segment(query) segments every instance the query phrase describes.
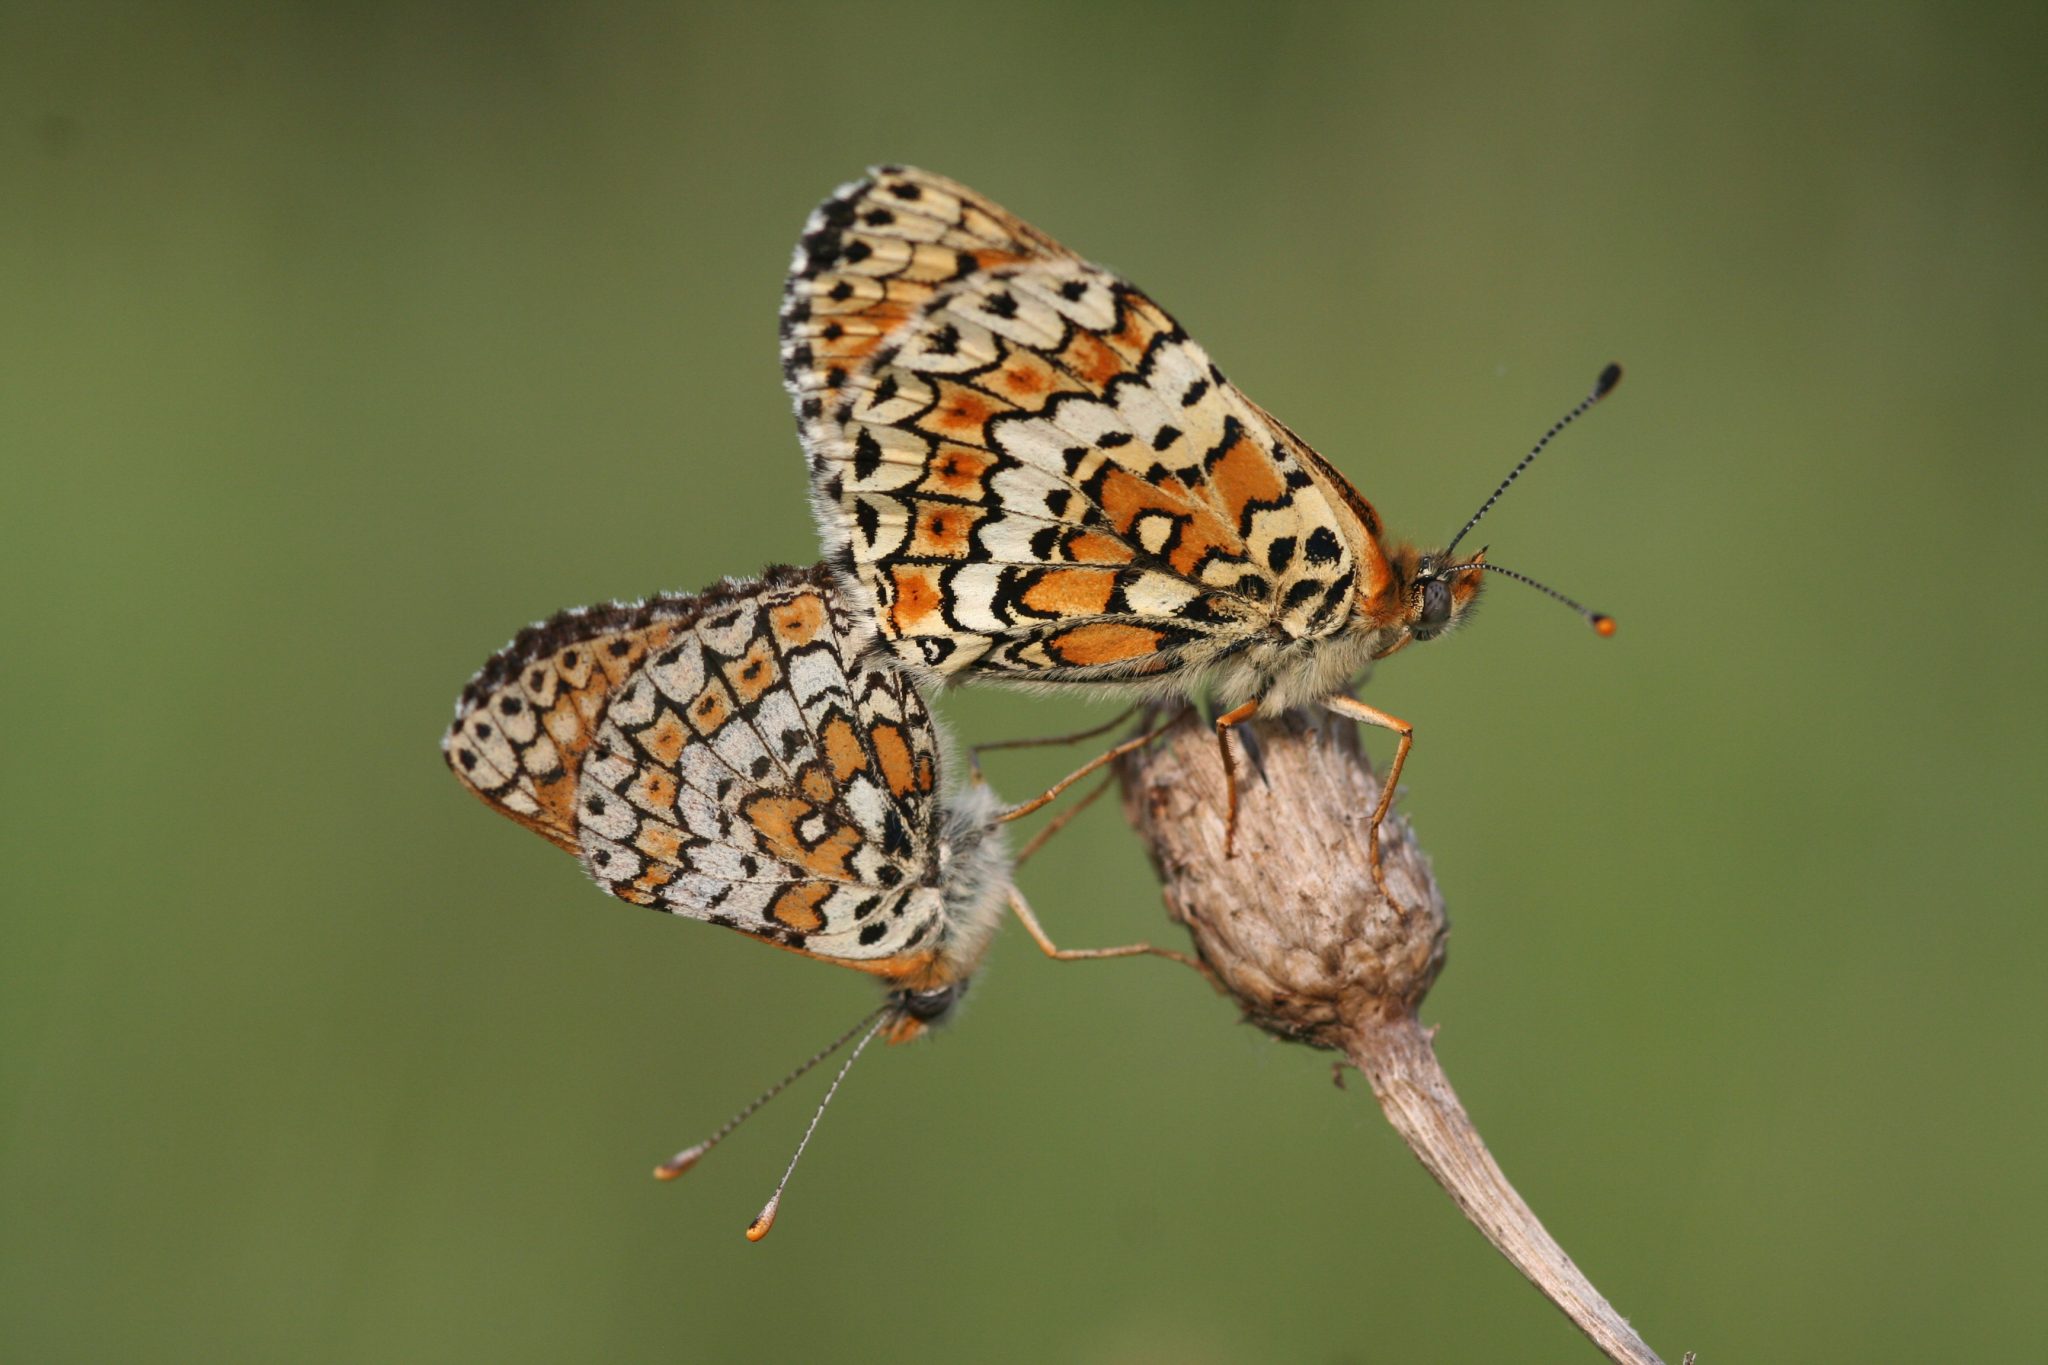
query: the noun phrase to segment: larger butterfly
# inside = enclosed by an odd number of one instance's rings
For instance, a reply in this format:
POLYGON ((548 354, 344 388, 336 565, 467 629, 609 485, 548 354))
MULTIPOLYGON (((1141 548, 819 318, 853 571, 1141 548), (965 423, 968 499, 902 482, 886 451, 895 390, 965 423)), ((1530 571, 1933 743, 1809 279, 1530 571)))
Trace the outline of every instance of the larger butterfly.
MULTIPOLYGON (((914 168, 884 167, 838 191, 812 214, 797 247, 782 310, 783 362, 810 467, 813 501, 830 563, 904 665, 931 682, 964 680, 1214 698, 1219 741, 1234 723, 1309 702, 1396 732, 1400 739, 1372 825, 1372 849, 1413 738, 1410 724, 1350 697, 1348 685, 1371 662, 1454 629, 1480 591, 1485 552, 1463 558, 1386 539, 1376 510, 1316 451, 1228 382, 1200 345, 1140 290, 959 184, 914 168)), ((1614 386, 1620 369, 1611 366, 1567 423, 1614 386)), ((1577 607, 1604 634, 1612 622, 1577 607)))
MULTIPOLYGON (((982 959, 1007 902, 1047 954, 1065 959, 1172 953, 1142 945, 1084 951, 1055 948, 1016 889, 999 825, 1058 793, 1006 809, 985 784, 944 782, 940 734, 913 681, 869 648, 873 628, 848 608, 825 569, 770 568, 760 580, 727 580, 704 592, 568 611, 523 631, 464 688, 441 749, 457 779, 488 805, 574 854, 601 888, 631 903, 739 930, 781 948, 876 975, 887 989, 883 1006, 857 1029, 905 1042, 952 1011, 982 959)), ((730 1130, 731 1125, 661 1168, 678 1175, 730 1130)), ((761 1236, 775 1215, 773 1200, 748 1235, 761 1236)))

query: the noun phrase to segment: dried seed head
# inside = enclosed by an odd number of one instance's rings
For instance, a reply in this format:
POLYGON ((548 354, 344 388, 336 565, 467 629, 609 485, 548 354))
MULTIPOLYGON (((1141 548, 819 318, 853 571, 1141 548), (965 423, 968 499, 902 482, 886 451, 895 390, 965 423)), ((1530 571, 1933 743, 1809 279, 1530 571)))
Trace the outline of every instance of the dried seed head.
POLYGON ((1448 923, 1430 870, 1405 821, 1391 816, 1380 830, 1385 881, 1407 912, 1382 895, 1371 874, 1367 824, 1381 790, 1361 751, 1355 723, 1320 712, 1296 712, 1232 729, 1232 744, 1252 743, 1239 751, 1242 785, 1234 857, 1225 857, 1225 777, 1215 735, 1191 714, 1155 744, 1120 760, 1126 815, 1154 855, 1170 913, 1187 927, 1201 956, 1253 1023, 1279 1036, 1341 1050, 1351 1028, 1371 1017, 1411 1017, 1442 967, 1448 923))

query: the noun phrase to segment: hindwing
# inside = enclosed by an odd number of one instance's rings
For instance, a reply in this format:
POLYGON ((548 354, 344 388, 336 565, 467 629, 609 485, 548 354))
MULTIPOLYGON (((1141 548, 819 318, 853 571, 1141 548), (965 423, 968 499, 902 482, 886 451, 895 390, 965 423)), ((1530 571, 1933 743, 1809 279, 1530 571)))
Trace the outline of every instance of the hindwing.
POLYGON ((743 930, 788 948, 897 976, 931 960, 947 929, 937 861, 940 751, 934 724, 915 688, 899 670, 860 656, 872 631, 848 612, 828 572, 773 569, 760 581, 728 581, 707 593, 573 611, 524 632, 466 688, 443 749, 458 778, 492 806, 577 854, 601 887, 630 902, 743 930))

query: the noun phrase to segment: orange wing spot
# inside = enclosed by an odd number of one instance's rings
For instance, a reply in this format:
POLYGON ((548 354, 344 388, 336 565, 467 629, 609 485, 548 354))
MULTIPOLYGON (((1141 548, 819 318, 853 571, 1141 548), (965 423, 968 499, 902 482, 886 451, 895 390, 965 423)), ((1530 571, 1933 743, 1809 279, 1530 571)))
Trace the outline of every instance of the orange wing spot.
POLYGON ((1111 564, 1125 564, 1133 561, 1134 555, 1130 548, 1118 540, 1098 531, 1084 531, 1072 535, 1066 540, 1065 549, 1069 559, 1078 563, 1111 564))
POLYGON ((842 785, 854 774, 866 766, 867 756, 852 725, 843 717, 835 716, 824 726, 823 738, 826 757, 831 766, 831 774, 834 781, 842 785))
POLYGON ((656 721, 637 736, 637 741, 648 754, 664 765, 674 767, 689 741, 688 732, 676 714, 664 707, 656 721))
POLYGON ((935 615, 940 604, 940 595, 936 582, 936 576, 927 566, 903 566, 892 569, 895 593, 891 616, 898 634, 910 633, 921 622, 935 615))
POLYGON ((577 826, 574 804, 575 783, 566 770, 561 776, 549 781, 535 780, 534 797, 544 813, 538 817, 516 816, 570 852, 580 852, 580 843, 575 833, 577 826))
POLYGON ((1147 512, 1161 512, 1182 522, 1169 559, 1176 573, 1192 579, 1211 550, 1236 560, 1244 557, 1244 544, 1205 501, 1190 502, 1176 499, 1119 467, 1106 472, 1101 485, 1100 504, 1117 530, 1129 537, 1137 520, 1147 512))
POLYGON ((963 559, 971 551, 970 532, 985 514, 981 509, 944 504, 927 504, 921 508, 908 550, 911 555, 963 559))
POLYGON ((825 918, 816 907, 833 891, 829 884, 821 882, 799 882, 791 885, 775 900, 768 913, 770 918, 790 929, 807 934, 815 932, 824 926, 825 918))
POLYGON ((784 857, 791 850, 800 847, 794 832, 795 823, 809 814, 815 809, 808 803, 790 795, 758 795, 742 807, 742 815, 762 837, 775 845, 775 857, 784 857))
POLYGON ((722 670, 742 704, 751 705, 780 680, 780 671, 774 655, 766 640, 757 638, 750 645, 745 655, 723 665, 722 670))
MULTIPOLYGON (((948 984, 959 979, 938 966, 936 950, 926 950, 868 961, 848 961, 841 959, 830 959, 860 971, 882 977, 894 989, 927 990, 948 984)), ((894 1031, 886 1036, 895 1041, 894 1031)))
POLYGON ((773 608, 770 613, 770 623, 779 641, 787 648, 797 647, 810 643, 820 633, 826 619, 823 601, 817 594, 803 594, 773 608))
MULTIPOLYGON (((875 290, 864 306, 846 311, 863 319, 883 324, 881 330, 885 332, 893 331, 897 325, 916 316, 921 310, 921 304, 888 297, 880 290, 875 290)), ((921 298, 928 298, 930 290, 919 290, 921 298)), ((814 315, 820 311, 814 301, 814 315)), ((857 282, 873 285, 873 280, 857 282)), ((830 302, 828 295, 819 296, 830 302)))
POLYGON ((920 792, 930 793, 935 787, 936 777, 934 764, 929 756, 920 756, 917 765, 917 785, 920 792))
POLYGON ((657 823, 644 823, 636 835, 633 846, 650 858, 666 863, 673 863, 680 860, 681 836, 675 828, 657 823))
POLYGON ((945 435, 966 438, 976 443, 984 441, 986 421, 997 412, 995 404, 986 397, 952 385, 944 385, 944 397, 924 422, 945 435))
POLYGON ((743 816, 760 836, 771 856, 804 869, 814 877, 828 881, 849 880, 848 860, 861 844, 860 831, 842 823, 814 846, 806 846, 798 825, 816 814, 816 807, 799 797, 784 794, 758 796, 743 807, 743 816))
POLYGON ((673 773, 661 769, 645 768, 634 784, 635 801, 644 809, 660 812, 673 811, 677 788, 676 778, 673 773))
POLYGON ((1163 636, 1162 632, 1144 627, 1118 623, 1099 622, 1074 628, 1048 639, 1047 644, 1065 663, 1076 665, 1099 665, 1140 658, 1156 653, 1163 636))
POLYGON ((1211 468, 1210 479, 1234 528, 1243 526, 1247 508, 1254 502, 1270 504, 1283 501, 1285 489, 1272 460, 1242 435, 1230 450, 1211 468))
POLYGON ((1029 258, 1022 254, 994 248, 977 249, 972 253, 979 269, 986 270, 1025 261, 1029 258))
POLYGON ((926 491, 941 492, 954 496, 975 497, 982 493, 982 480, 996 463, 996 458, 988 452, 958 445, 942 445, 931 462, 928 476, 922 486, 926 491))
POLYGON ((688 707, 690 723, 701 734, 707 737, 714 734, 730 719, 732 712, 732 701, 724 686, 715 682, 707 686, 688 707))
POLYGON ((863 359, 878 349, 881 338, 877 333, 871 332, 844 334, 836 338, 826 338, 819 334, 812 343, 815 349, 814 353, 819 359, 829 362, 857 361, 863 359))
POLYGON ((830 803, 837 794, 837 787, 822 766, 812 763, 806 765, 799 775, 799 787, 806 798, 820 805, 830 803))
POLYGON ((1027 351, 1015 351, 1010 354, 1001 367, 979 378, 976 382, 1020 407, 1037 407, 1044 395, 1063 387, 1072 387, 1070 382, 1063 382, 1044 357, 1027 351))
POLYGON ((642 642, 644 651, 650 653, 658 651, 666 647, 674 636, 676 628, 672 622, 661 622, 650 628, 642 642))
POLYGON ((653 904, 655 899, 650 893, 672 881, 674 874, 672 868, 665 865, 655 864, 646 868, 642 875, 635 879, 633 886, 647 896, 646 900, 637 902, 643 904, 653 904))
POLYGON ((884 779, 892 795, 900 798, 917 788, 917 775, 913 759, 902 731, 892 724, 882 723, 872 727, 870 733, 876 754, 880 762, 884 779))
POLYGON ((1029 609, 1047 616, 1100 615, 1106 608, 1116 585, 1113 571, 1097 569, 1055 569, 1041 572, 1021 596, 1022 604, 1029 609))
POLYGON ((1099 504, 1117 530, 1127 536, 1140 516, 1149 511, 1163 512, 1171 516, 1185 515, 1187 508, 1180 503, 1168 498, 1148 483, 1119 467, 1112 467, 1104 473, 1098 498, 1099 504))
POLYGON ((1050 377, 1031 364, 1015 363, 999 373, 1000 386, 1008 396, 1028 397, 1043 393, 1051 387, 1050 377))
POLYGON ((1097 335, 1091 332, 1081 331, 1076 333, 1062 356, 1063 363, 1096 393, 1102 392, 1110 381, 1127 370, 1126 362, 1097 335))
POLYGON ((1123 355, 1130 365, 1141 360, 1154 337, 1167 329, 1166 320, 1153 304, 1133 291, 1126 300, 1126 310, 1122 328, 1107 337, 1109 344, 1123 355))
POLYGON ((863 841, 860 832, 852 826, 842 824, 816 848, 804 851, 795 861, 818 877, 834 881, 847 880, 852 874, 847 862, 863 841))

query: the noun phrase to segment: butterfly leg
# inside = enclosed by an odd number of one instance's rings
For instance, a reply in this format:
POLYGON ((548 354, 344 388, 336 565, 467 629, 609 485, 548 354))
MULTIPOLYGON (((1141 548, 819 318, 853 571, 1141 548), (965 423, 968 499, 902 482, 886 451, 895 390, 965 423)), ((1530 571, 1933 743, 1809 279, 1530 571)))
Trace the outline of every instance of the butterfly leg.
POLYGON ((1018 890, 1013 886, 1009 892, 1009 904, 1039 947, 1047 956, 1060 961, 1072 961, 1152 955, 1178 962, 1207 976, 1207 969, 1197 960, 1184 954, 1146 944, 1135 944, 1095 949, 1061 949, 1053 943, 1018 890))
POLYGON ((969 770, 978 778, 981 770, 980 755, 985 752, 1019 748, 1064 746, 1105 734, 1124 724, 1140 707, 1132 706, 1119 713, 1104 724, 1067 735, 1023 738, 995 741, 971 746, 968 751, 969 770))
POLYGON ((1239 801, 1239 789, 1234 752, 1227 733, 1230 728, 1251 719, 1258 711, 1259 699, 1254 698, 1217 717, 1214 726, 1222 760, 1226 782, 1226 825, 1225 858, 1234 857, 1234 843, 1239 801))
POLYGON ((1058 781, 1038 796, 1007 809, 996 818, 996 823, 1007 823, 1040 809, 1077 782, 1126 754, 1148 745, 1179 720, 1177 712, 1172 718, 1157 728, 1114 746, 1058 781))
POLYGON ((1378 889, 1404 918, 1408 911, 1386 885, 1381 862, 1379 831, 1392 803, 1400 774, 1412 744, 1413 728, 1411 724, 1347 695, 1339 694, 1324 700, 1323 707, 1334 714, 1389 730, 1399 736, 1396 751, 1387 769, 1379 799, 1372 813, 1368 833, 1368 846, 1370 865, 1378 889))
POLYGON ((1014 867, 1021 867, 1047 843, 1077 817, 1098 800, 1116 783, 1115 774, 1109 774, 1087 793, 1052 817, 1018 852, 1013 861, 1014 867))

